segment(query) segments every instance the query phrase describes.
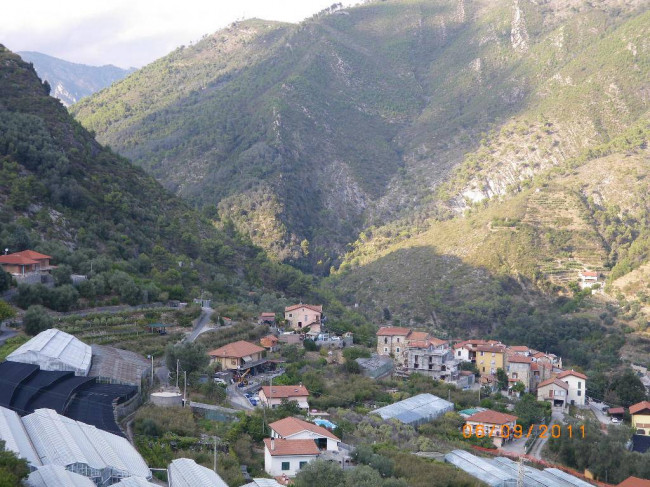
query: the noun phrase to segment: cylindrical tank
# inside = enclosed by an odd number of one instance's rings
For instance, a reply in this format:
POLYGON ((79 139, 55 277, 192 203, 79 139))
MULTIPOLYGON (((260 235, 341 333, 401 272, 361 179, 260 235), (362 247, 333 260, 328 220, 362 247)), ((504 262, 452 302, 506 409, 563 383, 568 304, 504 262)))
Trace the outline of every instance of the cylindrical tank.
POLYGON ((163 407, 182 406, 182 396, 179 392, 162 391, 160 392, 156 392, 151 394, 151 400, 153 404, 159 406, 163 407))

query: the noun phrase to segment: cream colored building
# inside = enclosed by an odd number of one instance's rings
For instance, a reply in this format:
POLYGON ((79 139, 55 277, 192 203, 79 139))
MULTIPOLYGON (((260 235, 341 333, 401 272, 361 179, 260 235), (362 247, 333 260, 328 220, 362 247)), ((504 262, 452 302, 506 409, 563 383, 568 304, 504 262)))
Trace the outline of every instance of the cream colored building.
POLYGON ((219 363, 222 370, 233 370, 246 369, 256 365, 263 359, 264 348, 260 346, 242 340, 228 344, 224 346, 209 352, 211 363, 219 363))
POLYGON ((632 420, 632 425, 635 431, 635 434, 647 436, 650 436, 650 401, 644 401, 631 406, 629 409, 632 420))
POLYGON ((565 382, 568 386, 568 392, 567 401, 568 405, 584 406, 587 391, 586 384, 587 376, 581 373, 571 370, 558 374, 556 378, 565 382))
POLYGON ((407 360, 408 337, 411 332, 411 329, 400 327, 381 327, 377 333, 377 353, 380 355, 388 355, 392 356, 397 364, 401 366, 405 365, 407 360))
POLYGON ((314 324, 320 324, 322 316, 322 305, 317 305, 299 304, 291 306, 285 308, 285 319, 291 329, 300 330, 314 324))

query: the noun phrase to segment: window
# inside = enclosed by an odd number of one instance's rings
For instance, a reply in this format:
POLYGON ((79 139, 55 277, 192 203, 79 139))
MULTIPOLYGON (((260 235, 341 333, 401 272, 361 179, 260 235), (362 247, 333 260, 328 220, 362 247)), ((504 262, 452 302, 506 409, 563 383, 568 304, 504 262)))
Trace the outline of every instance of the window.
POLYGON ((516 373, 512 373, 512 377, 513 379, 517 379, 518 378, 518 374, 516 373))
POLYGON ((397 341, 398 344, 400 342, 400 338, 398 336, 397 341))
POLYGON ((300 463, 299 461, 299 469, 301 469, 309 462, 305 461, 301 461, 300 463))
POLYGON ((492 356, 493 357, 495 357, 495 353, 493 351, 492 356))
POLYGON ((462 351, 458 350, 457 354, 460 358, 461 354, 461 352, 462 351))
POLYGON ((480 353, 480 356, 484 356, 484 352, 482 350, 480 353))
POLYGON ((308 320, 308 315, 305 315, 305 322, 309 321, 308 320))
POLYGON ((386 347, 384 347, 384 352, 388 352, 388 348, 386 347))
POLYGON ((291 313, 287 316, 292 317, 292 314, 291 313))
POLYGON ((231 361, 231 365, 237 365, 237 361, 236 359, 232 359, 231 361))
POLYGON ((398 353, 400 352, 400 348, 398 346, 396 349, 397 354, 398 353))
POLYGON ((581 389, 581 383, 582 382, 578 381, 578 389, 581 389))
POLYGON ((290 470, 290 462, 282 462, 281 465, 281 469, 282 471, 286 471, 290 470))
POLYGON ((579 396, 581 396, 581 392, 583 391, 579 390, 577 392, 578 397, 579 396))
POLYGON ((485 367, 482 367, 482 372, 485 372, 485 367))
POLYGON ((386 336, 384 339, 384 343, 387 344, 388 343, 388 339, 386 336))

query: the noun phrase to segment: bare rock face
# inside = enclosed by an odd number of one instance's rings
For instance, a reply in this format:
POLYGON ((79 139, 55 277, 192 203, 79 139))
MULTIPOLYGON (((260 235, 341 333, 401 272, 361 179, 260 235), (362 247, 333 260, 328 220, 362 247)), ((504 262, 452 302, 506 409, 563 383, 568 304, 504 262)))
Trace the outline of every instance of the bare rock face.
POLYGON ((513 49, 518 52, 524 53, 528 51, 529 45, 529 36, 526 27, 525 19, 522 11, 519 5, 519 0, 514 0, 513 9, 513 16, 511 26, 511 44, 513 49))

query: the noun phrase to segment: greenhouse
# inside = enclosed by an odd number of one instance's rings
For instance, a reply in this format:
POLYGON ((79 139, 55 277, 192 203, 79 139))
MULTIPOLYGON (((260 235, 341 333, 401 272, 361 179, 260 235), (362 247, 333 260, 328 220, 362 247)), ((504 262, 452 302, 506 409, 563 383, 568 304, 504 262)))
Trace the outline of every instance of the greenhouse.
POLYGON ((168 477, 169 487, 192 487, 201 486, 222 487, 229 487, 217 473, 207 468, 197 464, 194 460, 185 458, 180 458, 172 461, 168 467, 168 477))
POLYGON ((87 477, 68 471, 64 467, 56 465, 47 465, 40 468, 30 474, 26 482, 27 487, 95 487, 93 481, 87 477))
POLYGON ((88 477, 98 486, 111 485, 123 478, 134 476, 150 479, 152 474, 141 456, 125 438, 106 432, 89 425, 62 416, 50 409, 39 409, 21 419, 17 414, 5 408, 0 408, 0 439, 6 441, 7 447, 21 457, 28 461, 32 469, 45 465, 56 465, 61 466, 72 472, 88 477))
POLYGON ((431 394, 421 394, 372 411, 372 413, 380 415, 384 420, 396 419, 406 424, 417 426, 433 420, 446 413, 454 410, 454 404, 448 401, 431 394))
POLYGON ((52 328, 40 333, 14 351, 7 357, 8 361, 39 365, 41 370, 52 371, 72 371, 78 376, 87 376, 91 366, 92 348, 68 333, 52 328))

